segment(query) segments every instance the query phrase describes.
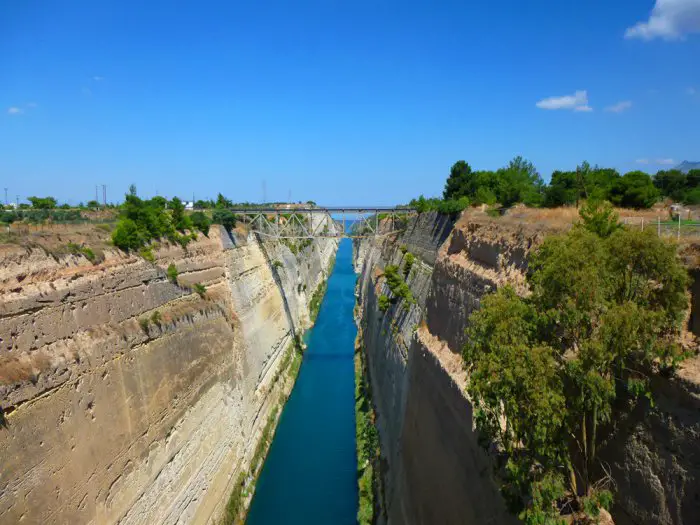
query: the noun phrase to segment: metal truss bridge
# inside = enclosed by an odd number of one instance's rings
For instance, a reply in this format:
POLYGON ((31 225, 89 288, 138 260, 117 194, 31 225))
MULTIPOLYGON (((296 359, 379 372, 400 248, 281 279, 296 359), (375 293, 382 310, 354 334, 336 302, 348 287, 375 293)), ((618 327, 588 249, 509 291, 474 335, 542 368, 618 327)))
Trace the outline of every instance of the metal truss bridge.
POLYGON ((256 207, 230 209, 234 213, 243 218, 243 222, 247 223, 253 232, 273 240, 323 238, 364 238, 395 233, 404 230, 408 217, 416 213, 416 209, 403 207, 281 207, 256 207))

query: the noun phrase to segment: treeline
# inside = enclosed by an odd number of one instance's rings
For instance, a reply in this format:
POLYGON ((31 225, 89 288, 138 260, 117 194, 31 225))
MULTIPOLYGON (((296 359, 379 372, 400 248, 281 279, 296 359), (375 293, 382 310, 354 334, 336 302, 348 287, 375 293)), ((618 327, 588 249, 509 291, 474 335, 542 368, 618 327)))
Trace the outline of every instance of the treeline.
POLYGON ((420 197, 411 201, 410 205, 417 208, 420 212, 433 210, 445 213, 454 213, 474 205, 483 205, 507 207, 520 203, 533 207, 555 207, 578 204, 582 200, 606 200, 619 207, 640 209, 649 208, 664 197, 686 204, 700 204, 700 170, 692 170, 686 174, 678 170, 659 171, 653 176, 641 171, 633 171, 622 175, 614 169, 592 166, 585 161, 573 171, 553 171, 549 185, 545 184, 533 164, 521 157, 515 157, 507 166, 495 171, 474 171, 466 161, 458 161, 452 167, 444 189, 442 199, 420 197))
POLYGON ((219 199, 222 203, 219 208, 214 210, 211 218, 206 214, 199 211, 189 214, 185 214, 185 204, 177 197, 168 200, 161 196, 157 196, 147 200, 142 199, 137 196, 136 187, 132 185, 120 209, 119 221, 112 235, 113 244, 117 247, 126 251, 140 250, 146 247, 149 243, 163 239, 185 246, 196 237, 195 229, 208 236, 211 223, 220 224, 230 230, 236 225, 236 217, 230 210, 226 209, 228 200, 219 193, 219 199))

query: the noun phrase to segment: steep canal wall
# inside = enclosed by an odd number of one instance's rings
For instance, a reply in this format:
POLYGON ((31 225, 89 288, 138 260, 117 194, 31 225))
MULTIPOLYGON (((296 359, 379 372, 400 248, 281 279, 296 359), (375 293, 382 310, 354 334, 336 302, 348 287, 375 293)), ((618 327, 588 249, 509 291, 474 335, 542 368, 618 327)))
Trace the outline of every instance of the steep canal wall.
POLYGON ((102 262, 94 264, 81 255, 54 255, 37 246, 0 245, 0 408, 0 523, 218 523, 240 472, 247 471, 265 425, 291 387, 286 379, 291 361, 283 358, 297 333, 310 325, 309 305, 332 265, 338 242, 326 239, 299 247, 275 243, 263 244, 243 231, 232 234, 213 226, 207 238, 202 235, 186 247, 164 246, 154 252, 154 262, 108 249, 102 262), (166 276, 166 269, 172 264, 179 270, 176 282, 166 276))
MULTIPOLYGON (((358 317, 381 443, 383 485, 380 490, 379 523, 404 524, 457 524, 512 523, 518 520, 506 510, 494 471, 495 459, 482 447, 475 432, 472 406, 465 392, 467 379, 461 357, 469 314, 479 307, 482 296, 508 283, 521 293, 527 293, 526 275, 529 255, 549 233, 561 231, 558 225, 520 223, 469 212, 454 224, 443 216, 428 213, 410 221, 404 234, 355 242, 355 267, 358 272, 358 317), (399 268, 411 294, 389 305, 381 296, 392 296, 384 271, 390 264, 399 268)), ((603 454, 617 483, 616 504, 612 514, 616 523, 643 523, 686 524, 700 522, 700 456, 696 445, 700 436, 700 358, 688 359, 672 378, 659 379, 654 387, 656 406, 643 406, 621 426, 603 454)))

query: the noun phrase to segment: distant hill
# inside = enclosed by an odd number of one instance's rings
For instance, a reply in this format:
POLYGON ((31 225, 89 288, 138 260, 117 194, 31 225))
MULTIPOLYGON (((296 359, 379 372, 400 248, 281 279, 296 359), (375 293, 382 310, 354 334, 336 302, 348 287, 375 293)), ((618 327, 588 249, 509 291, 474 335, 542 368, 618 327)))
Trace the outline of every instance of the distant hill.
POLYGON ((700 169, 700 162, 682 161, 675 169, 682 171, 683 173, 687 173, 691 170, 696 169, 700 169))

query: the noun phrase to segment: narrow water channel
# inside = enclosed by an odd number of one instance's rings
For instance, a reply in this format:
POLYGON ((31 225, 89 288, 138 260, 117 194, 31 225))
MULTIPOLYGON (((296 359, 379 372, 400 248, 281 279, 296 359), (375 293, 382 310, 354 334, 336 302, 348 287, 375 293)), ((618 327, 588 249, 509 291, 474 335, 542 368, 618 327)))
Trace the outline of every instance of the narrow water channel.
POLYGON ((353 357, 356 329, 353 319, 355 276, 352 265, 352 244, 348 238, 340 243, 334 268, 328 282, 328 287, 315 325, 311 331, 299 375, 294 388, 280 418, 279 425, 257 485, 247 521, 248 525, 302 525, 356 524, 357 504, 353 357))

